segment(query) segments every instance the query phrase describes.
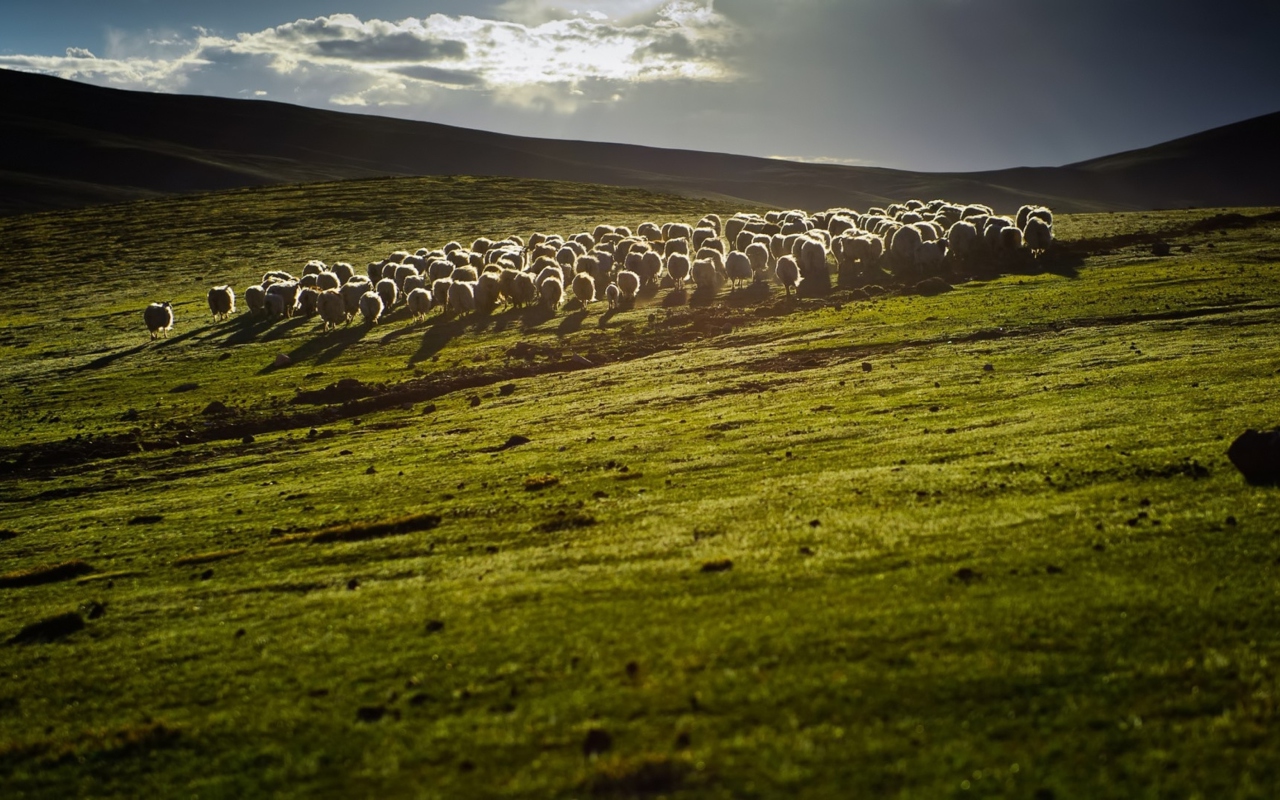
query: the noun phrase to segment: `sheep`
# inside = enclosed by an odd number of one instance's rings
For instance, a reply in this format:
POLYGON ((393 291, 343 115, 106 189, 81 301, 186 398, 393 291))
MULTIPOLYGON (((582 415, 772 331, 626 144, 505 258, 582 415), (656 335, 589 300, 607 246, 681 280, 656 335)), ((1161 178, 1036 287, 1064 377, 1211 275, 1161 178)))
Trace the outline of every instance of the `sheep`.
POLYGON ((688 239, 684 238, 673 238, 665 241, 663 247, 663 256, 668 257, 673 254, 689 255, 690 248, 688 239))
POLYGON ((666 268, 668 273, 672 279, 674 287, 677 291, 683 291, 685 281, 689 279, 691 270, 691 264, 687 255, 679 254, 673 254, 666 261, 666 268))
POLYGON ((712 238, 705 241, 700 249, 712 249, 724 255, 726 250, 724 240, 717 238, 712 238))
POLYGON ((539 294, 538 287, 533 275, 527 272, 520 272, 514 277, 510 298, 513 305, 522 308, 530 306, 537 300, 539 294))
POLYGON ((986 244, 987 248, 994 251, 1000 249, 1002 238, 1001 231, 1006 228, 1012 226, 1012 221, 1002 217, 990 217, 982 229, 984 243, 986 244))
POLYGON ((326 269, 326 266, 324 262, 320 260, 311 260, 303 267, 302 276, 313 275, 318 274, 326 269))
POLYGON ((273 270, 264 274, 261 283, 265 290, 270 284, 282 282, 291 282, 297 280, 290 274, 283 271, 273 270))
POLYGON ((449 276, 453 282, 464 282, 473 283, 478 280, 478 274, 476 268, 468 265, 456 267, 449 276))
POLYGON ((211 288, 208 293, 208 303, 212 314, 215 321, 228 319, 231 314, 235 313, 235 295, 233 290, 228 284, 211 288))
POLYGON ((249 313, 254 316, 262 314, 265 309, 265 291, 261 285, 256 284, 252 284, 245 289, 244 296, 245 302, 249 313))
POLYGON ((719 236, 722 226, 722 220, 717 214, 706 214, 698 223, 698 228, 706 228, 714 230, 714 236, 719 236))
POLYGON ((273 296, 280 296, 282 311, 280 315, 291 316, 296 305, 299 286, 295 281, 272 283, 266 290, 268 300, 273 296))
POLYGON ((958 221, 949 228, 947 234, 948 248, 956 258, 966 258, 972 253, 978 239, 978 232, 974 225, 966 221, 958 221))
POLYGON ((639 291, 642 281, 640 275, 633 271, 629 270, 623 270, 618 273, 616 280, 616 285, 620 293, 622 299, 630 303, 634 301, 639 291))
POLYGON ((1028 205, 1024 205, 1019 208, 1015 218, 1015 225, 1020 229, 1025 229, 1026 223, 1029 216, 1032 211, 1036 210, 1036 206, 1028 205))
POLYGON ((946 252, 945 247, 942 243, 935 241, 927 241, 918 245, 915 253, 914 260, 916 267, 926 273, 934 273, 941 264, 946 252))
POLYGON ((364 277, 357 276, 342 286, 339 290, 344 302, 344 308, 348 321, 359 313, 360 299, 365 293, 373 290, 373 284, 364 277))
POLYGON ((452 281, 450 278, 441 278, 433 282, 430 289, 432 308, 438 308, 442 309, 442 314, 447 313, 448 303, 448 294, 452 281))
POLYGON ((727 279, 727 275, 724 264, 724 256, 717 250, 709 248, 704 248, 696 252, 696 260, 708 260, 713 263, 717 272, 723 279, 727 279))
POLYGON ((494 244, 489 238, 482 237, 475 240, 471 246, 471 251, 482 254, 486 253, 494 244))
MULTIPOLYGON (((398 262, 387 261, 383 265, 379 280, 386 279, 394 281, 397 270, 403 265, 398 262)), ((374 282, 376 286, 377 281, 374 282)))
POLYGON ((695 260, 691 267, 691 276, 699 291, 708 292, 718 289, 720 282, 720 276, 716 271, 714 263, 709 260, 695 260))
POLYGON ((745 228, 748 220, 740 216, 735 216, 725 221, 723 231, 724 237, 731 244, 736 242, 738 236, 745 228))
POLYGON ((663 240, 662 229, 654 223, 650 222, 643 222, 637 229, 637 235, 651 241, 658 241, 663 240))
POLYGON ((804 238, 797 261, 801 278, 806 282, 814 282, 825 288, 830 288, 830 277, 826 262, 827 256, 827 247, 821 239, 804 238))
POLYGON ((428 263, 427 274, 429 281, 433 282, 440 279, 450 277, 455 267, 453 263, 446 259, 437 259, 428 263))
POLYGON ((301 288, 297 297, 295 312, 301 313, 303 317, 310 317, 315 315, 317 311, 317 302, 319 293, 315 288, 301 288))
POLYGON ((384 310, 384 305, 381 297, 376 291, 368 291, 361 296, 359 302, 359 312, 366 324, 376 325, 384 310))
POLYGON ((541 305, 549 310, 554 311, 559 307, 563 300, 564 290, 563 283, 559 277, 552 276, 538 283, 539 292, 541 305))
POLYGON ((474 288, 474 309, 484 313, 490 312, 502 300, 501 277, 501 272, 487 271, 479 276, 474 288))
POLYGON ((317 299, 317 310, 323 322, 323 330, 327 331, 347 322, 349 317, 346 311, 344 300, 339 290, 335 289, 329 289, 320 293, 317 299))
POLYGON ((411 265, 406 264, 402 264, 395 268, 392 278, 396 285, 397 289, 403 292, 404 283, 410 277, 414 277, 420 274, 417 268, 411 265))
POLYGON ((737 234, 736 238, 730 241, 733 249, 745 251, 746 247, 755 242, 755 233, 749 230, 742 230, 737 234))
POLYGON ((1047 224, 1051 229, 1053 225, 1053 214, 1051 210, 1045 207, 1037 207, 1028 214, 1028 219, 1039 219, 1047 224))
POLYGON ((757 282, 766 280, 768 266, 770 259, 770 251, 767 245, 760 242, 754 242, 746 247, 743 252, 748 259, 757 282))
POLYGON ((775 275, 777 279, 784 286, 788 297, 793 289, 797 289, 802 279, 798 263, 794 257, 787 255, 778 258, 775 268, 775 275))
POLYGON ((406 295, 415 289, 420 288, 427 289, 427 279, 421 275, 415 275, 406 279, 401 290, 402 294, 406 295))
POLYGON ((1022 230, 1012 225, 1001 228, 999 234, 999 243, 1002 250, 1009 251, 1022 250, 1024 242, 1022 230))
POLYGON ((741 283, 752 281, 755 277, 755 271, 750 258, 744 253, 740 251, 731 251, 725 261, 725 268, 728 278, 735 289, 739 287, 741 283))
POLYGON ((908 265, 913 263, 916 249, 923 241, 920 232, 917 228, 908 225, 900 228, 894 233, 889 246, 890 255, 899 264, 908 265))
POLYGON ((599 224, 594 229, 591 235, 597 242, 601 240, 607 235, 615 233, 615 228, 606 224, 599 224))
POLYGON ((404 250, 400 250, 392 253, 386 260, 389 263, 399 264, 403 263, 405 259, 409 258, 412 254, 409 252, 404 250))
POLYGON ((404 301, 408 307, 408 311, 412 315, 414 323, 420 323, 426 319, 426 316, 431 309, 431 293, 422 288, 418 288, 404 296, 404 301))
POLYGON ((354 268, 351 264, 343 262, 338 262, 332 266, 331 272, 338 277, 340 285, 347 283, 354 275, 354 268))
POLYGON ((606 287, 605 296, 610 310, 616 310, 619 306, 621 291, 619 287, 616 283, 611 283, 606 287))
POLYGON ((384 278, 375 285, 374 290, 379 296, 383 303, 384 313, 389 313, 400 300, 400 294, 394 279, 384 278))
POLYGON ((265 309, 268 316, 272 318, 284 317, 287 312, 292 310, 286 308, 284 297, 279 294, 267 294, 265 298, 265 309))
POLYGON ((319 291, 323 292, 331 289, 336 290, 341 286, 343 282, 337 274, 333 272, 326 271, 320 273, 315 276, 315 288, 319 291))
POLYGON ((716 231, 710 228, 702 227, 694 229, 691 241, 694 251, 700 250, 707 241, 717 237, 716 231))
POLYGON ((594 299, 595 293, 595 282, 593 276, 588 272, 580 272, 574 276, 571 285, 571 289, 574 296, 585 310, 590 302, 594 299))
POLYGON ((447 309, 448 313, 458 315, 476 311, 475 288, 477 283, 456 280, 449 283, 447 301, 448 305, 447 309))
POLYGON ((300 289, 307 288, 315 289, 318 284, 318 274, 314 273, 304 275, 299 279, 298 284, 300 289))
POLYGON ((662 276, 664 269, 664 262, 662 257, 657 253, 652 250, 643 254, 641 260, 640 268, 637 273, 640 277, 643 284, 656 283, 662 276))
POLYGON ((149 331, 151 340, 154 340, 162 336, 166 339, 168 332, 173 328, 174 318, 171 302, 153 302, 144 309, 144 321, 149 331))
POLYGON ((1038 257, 1049 249, 1053 239, 1052 227, 1040 217, 1029 217, 1022 233, 1027 247, 1031 250, 1033 255, 1038 257))

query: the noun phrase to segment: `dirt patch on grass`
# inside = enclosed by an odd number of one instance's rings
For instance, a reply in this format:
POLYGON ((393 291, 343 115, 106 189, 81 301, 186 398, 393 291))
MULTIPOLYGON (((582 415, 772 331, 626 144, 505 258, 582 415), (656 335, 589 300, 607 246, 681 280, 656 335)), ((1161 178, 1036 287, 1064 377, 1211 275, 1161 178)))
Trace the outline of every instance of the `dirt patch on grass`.
POLYGON ((536 532, 548 533, 587 527, 597 524, 597 520, 592 516, 580 513, 568 514, 563 514, 534 526, 536 532))
POLYGON ((10 645, 21 645, 54 642, 76 633, 86 627, 83 617, 77 612, 68 612, 25 625, 16 635, 7 640, 10 645))
POLYGON ((594 797, 643 797, 669 795, 680 789, 690 771, 690 766, 686 761, 673 759, 665 755, 648 754, 637 757, 610 759, 597 764, 596 771, 586 782, 586 788, 594 797))
POLYGON ((0 745, 0 763, 19 763, 25 761, 36 761, 47 764, 55 764, 74 760, 83 761, 95 757, 125 757, 175 745, 181 737, 180 730, 160 720, 137 725, 108 730, 86 732, 70 740, 53 740, 20 744, 16 743, 0 745))
POLYGON ((432 514, 422 514, 371 523, 349 523, 327 527, 318 531, 287 534, 270 541, 272 545, 307 543, 313 544, 341 542, 356 542, 429 530, 439 527, 442 517, 432 514))
POLYGON ((83 560, 76 559, 70 561, 0 574, 0 588, 18 588, 45 584, 69 580, 94 572, 94 568, 83 560))
POLYGON ((558 476, 550 474, 545 474, 541 475, 533 475, 527 476, 524 480, 524 488, 528 491, 536 491, 548 488, 559 484, 560 480, 558 476))
POLYGON ((0 542, 11 540, 18 537, 19 533, 15 531, 6 529, 4 530, 0 530, 0 542))

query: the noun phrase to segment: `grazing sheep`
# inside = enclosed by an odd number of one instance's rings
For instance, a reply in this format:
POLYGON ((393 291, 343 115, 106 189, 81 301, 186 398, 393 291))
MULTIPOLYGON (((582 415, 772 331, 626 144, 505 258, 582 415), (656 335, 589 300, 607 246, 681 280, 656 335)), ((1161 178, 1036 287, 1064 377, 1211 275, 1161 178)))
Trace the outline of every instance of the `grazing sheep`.
POLYGON ((606 287, 605 296, 610 310, 616 310, 619 306, 621 291, 619 287, 616 283, 611 283, 606 287))
POLYGON ((394 279, 384 278, 375 285, 374 290, 379 296, 383 303, 384 313, 390 313, 400 299, 400 294, 394 279))
POLYGON ((717 272, 723 280, 727 278, 724 262, 724 257, 720 251, 709 248, 704 248, 696 252, 696 260, 708 260, 713 263, 717 272))
POLYGON ((298 294, 295 311, 305 317, 309 317, 314 316, 317 312, 317 305, 319 293, 315 288, 306 287, 301 289, 298 294))
POLYGON ((694 229, 691 241, 694 251, 700 250, 706 242, 717 237, 716 231, 710 228, 704 227, 694 229))
POLYGON ((1053 238, 1052 227, 1042 219, 1038 217, 1028 217, 1023 233, 1026 245, 1032 252, 1037 257, 1047 251, 1051 245, 1053 238))
POLYGON ((256 284, 252 284, 245 289, 244 298, 249 313, 254 316, 262 314, 265 309, 265 291, 261 285, 256 284))
POLYGON ((784 287, 789 297, 793 289, 797 289, 802 279, 798 263, 794 257, 787 255, 778 258, 775 268, 775 275, 777 279, 784 287))
POLYGON ((1038 207, 1029 212, 1028 219, 1038 219, 1044 222, 1052 229, 1053 224, 1053 214, 1051 210, 1045 207, 1038 207))
POLYGON ((408 278, 417 276, 420 274, 417 268, 411 265, 406 264, 402 264, 395 268, 392 278, 396 285, 397 289, 403 292, 404 283, 408 278))
POLYGON ((890 242, 889 253, 896 263, 903 265, 910 265, 914 263, 915 251, 923 241, 919 230, 913 226, 900 227, 894 234, 890 242))
POLYGON ((662 229, 654 223, 650 222, 643 222, 637 229, 637 235, 651 241, 658 241, 663 240, 662 229))
POLYGON ((316 273, 302 275, 298 282, 299 288, 308 288, 315 289, 318 285, 318 274, 316 273))
POLYGON ((327 331, 336 327, 340 324, 345 324, 349 319, 341 292, 335 289, 330 289, 320 293, 317 299, 317 310, 323 322, 323 330, 327 331))
POLYGON ((541 305, 554 312, 563 301, 564 291, 563 283, 559 277, 552 276, 538 283, 541 305))
POLYGON ((827 248, 824 242, 819 239, 805 238, 801 246, 801 250, 797 260, 801 278, 805 283, 815 283, 822 287, 830 289, 830 277, 826 262, 827 256, 827 248))
POLYGON ((482 237, 475 240, 471 246, 471 250, 476 253, 484 254, 494 245, 493 241, 484 237, 482 237))
POLYGON ((299 286, 295 281, 273 283, 265 289, 269 303, 271 297, 276 296, 281 297, 282 316, 291 316, 296 305, 299 286))
POLYGON ((713 230, 715 236, 718 236, 722 228, 722 220, 717 214, 706 214, 698 223, 698 228, 708 228, 713 230))
POLYGON ((746 248, 755 241, 755 232, 748 230, 743 230, 737 234, 736 239, 730 240, 733 247, 733 249, 745 251, 746 248))
POLYGON ((265 309, 268 317, 277 318, 286 316, 287 311, 291 312, 291 308, 287 309, 285 304, 285 300, 283 296, 279 294, 267 294, 265 298, 265 309))
POLYGON ((333 274, 337 276, 341 286, 351 280, 355 273, 354 268, 351 264, 343 262, 339 262, 334 264, 331 270, 333 274))
POLYGON ((663 249, 663 256, 668 257, 673 254, 689 255, 690 248, 688 239, 684 238, 673 238, 664 242, 663 249))
POLYGON ((431 296, 429 291, 424 288, 415 288, 407 294, 406 302, 414 322, 421 322, 425 320, 431 308, 431 296))
POLYGON ((978 239, 978 232, 974 225, 966 221, 958 221, 949 228, 947 235, 948 248, 955 257, 963 259, 972 254, 978 239))
POLYGON ((426 289, 428 285, 425 277, 421 275, 416 275, 406 279, 401 290, 402 294, 406 295, 413 290, 419 288, 426 289))
MULTIPOLYGON (((394 281, 397 270, 403 265, 398 262, 388 261, 383 264, 381 272, 381 276, 378 280, 386 279, 394 281)), ((378 281, 374 281, 376 285, 378 281)))
POLYGON ((595 282, 593 276, 588 272, 580 272, 574 276, 571 285, 571 289, 574 296, 579 302, 585 310, 590 302, 594 299, 595 293, 595 282))
POLYGON ((235 313, 235 293, 229 285, 211 287, 208 293, 208 303, 212 314, 215 321, 228 319, 231 314, 235 313))
POLYGON ((937 241, 929 241, 920 243, 915 252, 915 264, 917 268, 928 274, 936 272, 943 262, 946 250, 943 244, 937 241))
POLYGON ((756 281, 763 281, 767 279, 767 272, 770 259, 770 251, 768 246, 760 242, 753 242, 744 249, 744 253, 750 262, 756 281))
POLYGON ((453 270, 448 277, 455 282, 464 282, 473 283, 478 280, 478 271, 473 267, 468 265, 458 267, 453 270))
POLYGON ((502 300, 501 277, 501 272, 487 271, 480 275, 474 287, 474 309, 484 313, 489 313, 502 300))
POLYGON ((432 282, 444 278, 450 277, 455 267, 453 263, 446 259, 438 259, 429 262, 427 270, 427 277, 432 282))
POLYGON ((640 277, 643 284, 655 283, 659 281, 664 271, 664 263, 663 258, 656 252, 650 251, 643 254, 641 260, 640 269, 636 272, 640 277))
POLYGON ((261 283, 264 289, 273 283, 286 282, 292 282, 296 280, 291 274, 283 271, 273 270, 264 274, 261 283))
POLYGON ((638 293, 642 283, 640 275, 633 271, 629 270, 623 270, 618 273, 616 281, 616 285, 621 295, 621 298, 629 303, 634 301, 638 293))
POLYGON ((723 256, 726 252, 725 242, 721 239, 717 238, 711 238, 704 242, 701 249, 711 249, 717 251, 723 256))
POLYGON ((413 255, 409 252, 404 250, 400 250, 392 253, 386 260, 389 263, 399 264, 404 263, 405 259, 409 258, 413 255))
POLYGON ((1015 225, 1020 229, 1024 229, 1028 218, 1031 212, 1035 210, 1037 206, 1028 205, 1024 205, 1019 208, 1015 218, 1015 225))
POLYGON ((174 318, 171 302, 153 303, 144 308, 144 321, 149 331, 151 340, 161 337, 167 338, 167 333, 173 328, 174 318))
POLYGON ((714 262, 707 260, 695 260, 691 267, 691 277, 699 291, 714 291, 720 287, 720 276, 715 267, 714 262))
POLYGON ((598 242, 602 240, 605 236, 615 233, 615 228, 605 224, 599 224, 594 229, 591 235, 598 242))
POLYGON ((335 272, 324 271, 315 276, 315 288, 319 291, 323 292, 331 289, 336 290, 344 283, 339 276, 335 272))
POLYGON ((672 254, 666 261, 666 270, 672 279, 674 287, 677 291, 683 291, 685 281, 690 278, 691 268, 691 264, 687 255, 681 254, 672 254))
POLYGON ((348 317, 354 317, 359 311, 359 298, 366 292, 373 290, 373 284, 366 278, 362 276, 354 276, 351 280, 344 284, 339 290, 344 300, 344 306, 348 317))
POLYGON ((368 291, 360 297, 359 304, 359 311, 365 323, 372 325, 377 324, 378 320, 383 315, 384 306, 383 301, 379 294, 373 291, 368 291))
POLYGON ((729 253, 725 261, 725 269, 729 280, 735 289, 739 288, 740 284, 751 281, 755 279, 755 271, 751 260, 746 253, 736 250, 729 253))
POLYGON ((448 303, 448 294, 452 281, 450 278, 441 278, 433 282, 430 291, 432 302, 432 308, 438 308, 442 309, 442 313, 447 313, 448 303))
POLYGON ((1013 225, 1002 228, 999 232, 999 243, 1002 250, 1009 251, 1017 251, 1023 248, 1024 241, 1022 231, 1013 225))
POLYGON ((477 283, 455 280, 450 283, 448 290, 448 314, 453 315, 459 315, 474 312, 476 308, 475 288, 477 283))
POLYGON ((510 298, 514 306, 524 308, 531 306, 536 302, 539 295, 538 287, 533 275, 527 272, 520 272, 514 279, 510 298))

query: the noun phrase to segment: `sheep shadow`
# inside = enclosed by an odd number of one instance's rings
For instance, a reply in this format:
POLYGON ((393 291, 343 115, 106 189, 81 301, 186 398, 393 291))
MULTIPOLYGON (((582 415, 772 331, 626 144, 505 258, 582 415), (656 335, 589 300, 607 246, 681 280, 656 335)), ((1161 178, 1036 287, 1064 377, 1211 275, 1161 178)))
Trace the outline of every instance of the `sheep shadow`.
POLYGON ((614 308, 610 308, 597 320, 597 327, 601 329, 605 329, 609 327, 610 322, 618 312, 618 309, 614 308))
POLYGON ((67 372, 76 373, 104 368, 121 359, 144 351, 152 346, 152 342, 148 341, 144 343, 103 355, 77 367, 72 368, 67 372))
POLYGON ((688 297, 688 305, 692 307, 707 307, 715 303, 719 295, 720 286, 702 286, 696 288, 694 292, 688 297))
POLYGON ((684 306, 688 304, 688 294, 686 290, 682 289, 674 289, 664 297, 661 303, 662 308, 668 308, 684 306))
POLYGON ((450 341, 466 332, 470 320, 462 317, 447 318, 439 317, 427 329, 423 334, 418 350, 411 356, 408 362, 411 366, 431 358, 439 353, 450 341))
POLYGON ((529 331, 536 328, 552 319, 555 315, 555 310, 539 304, 525 310, 522 316, 521 324, 522 330, 529 331))
POLYGON ((250 313, 245 313, 230 321, 231 332, 219 343, 220 347, 229 347, 252 343, 257 340, 260 335, 268 330, 275 323, 271 318, 250 313))
MULTIPOLYGON (((356 325, 329 331, 320 332, 315 336, 308 339, 292 351, 286 354, 292 365, 310 361, 318 366, 332 361, 348 348, 365 337, 371 330, 370 326, 356 325)), ((278 367, 273 363, 259 370, 258 375, 265 375, 288 367, 278 367)))
POLYGON ((279 324, 273 326, 260 337, 259 341, 264 342, 271 342, 291 337, 293 332, 303 327, 312 322, 311 318, 299 316, 295 316, 286 320, 279 324))
POLYGON ((773 295, 773 288, 767 283, 763 281, 757 281, 737 289, 731 289, 724 298, 724 303, 731 308, 740 309, 755 306, 770 299, 773 295))
POLYGON ((581 329, 584 321, 590 312, 584 307, 570 314, 565 317, 557 328, 557 335, 562 336, 577 332, 581 329))

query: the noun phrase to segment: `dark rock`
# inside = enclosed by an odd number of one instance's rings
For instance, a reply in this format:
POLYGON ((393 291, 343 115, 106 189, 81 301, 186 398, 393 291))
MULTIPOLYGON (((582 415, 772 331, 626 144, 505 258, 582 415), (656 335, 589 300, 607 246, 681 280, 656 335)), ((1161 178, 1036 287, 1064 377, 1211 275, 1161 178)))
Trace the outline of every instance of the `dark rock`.
POLYGON ((429 633, 435 633, 444 630, 445 624, 442 620, 428 620, 426 624, 426 631, 429 633))
POLYGON ((953 576, 957 580, 967 585, 982 578, 982 574, 976 570, 967 567, 963 567, 956 571, 953 576))
POLYGON ((57 641, 81 630, 86 627, 83 617, 77 612, 68 612, 27 625, 20 630, 18 634, 9 639, 9 644, 32 644, 57 641))
POLYGON ((154 524, 160 522, 165 518, 161 515, 139 515, 131 518, 127 523, 128 526, 137 525, 154 524))
POLYGON ((733 566, 732 560, 727 559, 705 562, 701 567, 701 572, 708 573, 712 573, 723 572, 731 570, 733 566))
POLYGON ((202 410, 201 414, 205 416, 225 415, 229 410, 227 406, 220 401, 215 400, 210 403, 202 410))
POLYGON ((139 413, 136 409, 130 408, 121 416, 121 421, 136 421, 139 417, 139 413))
POLYGON ((250 435, 245 435, 241 440, 243 444, 252 444, 256 441, 254 436, 250 435))
POLYGON ((206 569, 200 576, 200 580, 208 580, 212 578, 214 573, 212 569, 206 569))
POLYGON ((366 469, 366 474, 373 475, 371 474, 376 474, 377 470, 376 470, 375 466, 371 465, 366 469))
POLYGON ((514 394, 516 388, 516 384, 505 384, 499 388, 499 396, 506 397, 514 394))
POLYGON ((106 604, 96 601, 91 601, 81 605, 79 611, 88 619, 93 620, 98 619, 105 615, 106 611, 106 604))
POLYGON ((811 556, 814 554, 814 550, 808 546, 801 546, 799 549, 799 554, 807 556, 811 556))
POLYGON ((287 355, 283 354, 279 354, 275 357, 274 366, 278 368, 286 367, 292 365, 292 359, 287 355))
POLYGON ((353 591, 359 588, 360 582, 358 578, 353 578, 348 581, 347 586, 347 590, 353 591))
POLYGON ((584 757, 592 757, 609 751, 612 747, 613 741, 612 737, 607 731, 597 728, 589 730, 584 740, 582 747, 584 757))
POLYGON ((468 398, 469 405, 473 408, 478 407, 481 403, 481 399, 479 395, 473 395, 468 398))
POLYGON ((862 362, 861 368, 864 373, 868 373, 872 371, 873 367, 872 362, 862 362))
POLYGON ((911 290, 911 293, 923 296, 936 296, 953 290, 953 287, 942 278, 935 276, 926 279, 914 285, 911 290))
POLYGON ((1280 482, 1280 429, 1262 432, 1250 429, 1239 436, 1230 446, 1227 452, 1228 458, 1251 485, 1274 485, 1280 482))
POLYGON ((1166 242, 1162 240, 1157 240, 1152 243, 1151 250, 1152 255, 1159 257, 1169 256, 1171 252, 1171 246, 1166 242))
POLYGON ((183 393, 193 391, 200 388, 199 383, 189 382, 177 385, 170 390, 170 393, 183 393))
POLYGON ((994 372, 994 366, 989 363, 983 365, 983 371, 988 372, 994 372))
POLYGON ((386 708, 382 706, 362 706, 357 711, 357 718, 360 722, 371 723, 377 722, 384 718, 387 712, 386 708))
POLYGON ((1046 568, 1046 573, 1052 575, 1062 574, 1064 571, 1062 567, 1054 565, 1048 565, 1046 568))
POLYGON ((530 439, 521 435, 512 435, 504 444, 493 449, 492 452, 499 452, 507 450, 529 443, 530 439))

